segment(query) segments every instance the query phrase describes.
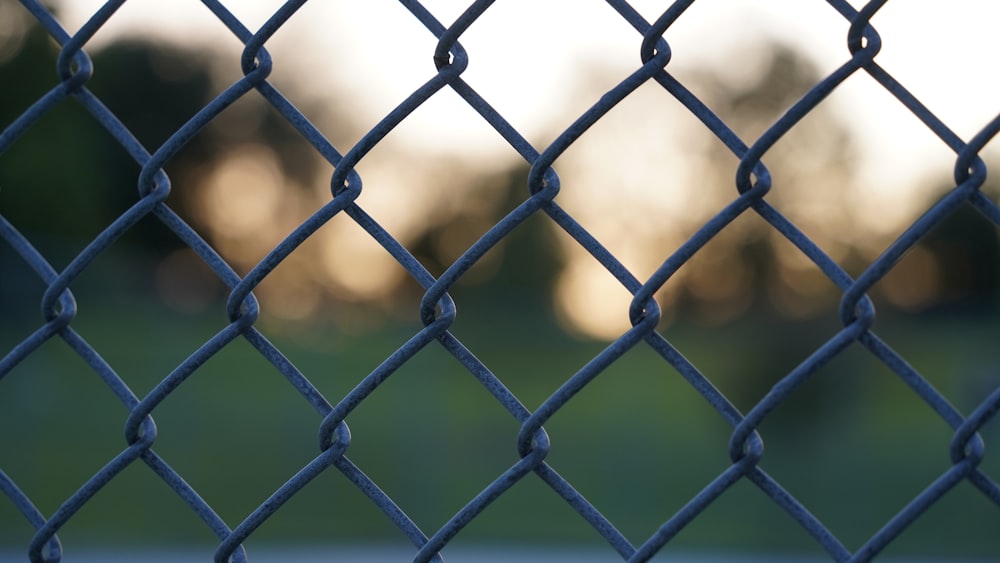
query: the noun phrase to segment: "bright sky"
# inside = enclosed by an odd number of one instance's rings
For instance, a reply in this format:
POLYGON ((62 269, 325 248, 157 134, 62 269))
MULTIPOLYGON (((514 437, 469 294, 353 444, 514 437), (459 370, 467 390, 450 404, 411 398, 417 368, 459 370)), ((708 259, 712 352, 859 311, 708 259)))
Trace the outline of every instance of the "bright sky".
MULTIPOLYGON (((540 150, 604 91, 639 66, 640 36, 603 1, 498 0, 461 39, 471 61, 463 77, 540 150)), ((437 41, 397 1, 327 2, 307 3, 268 44, 274 58, 273 84, 294 81, 319 98, 329 89, 349 103, 351 113, 363 123, 372 125, 436 72, 431 59, 437 41)), ((1000 111, 1000 75, 989 64, 1000 51, 1000 34, 994 33, 1000 17, 1000 3, 982 0, 946 4, 935 0, 890 1, 873 20, 884 46, 875 60, 966 140, 1000 111)), ((762 70, 751 49, 761 36, 779 41, 811 59, 825 75, 849 59, 846 38, 849 23, 822 0, 698 0, 666 34, 674 54, 668 69, 680 76, 694 68, 710 69, 737 82, 762 70)), ((915 212, 914 190, 926 189, 928 177, 950 179, 955 156, 889 94, 866 75, 857 74, 828 99, 858 139, 865 156, 857 163, 860 188, 868 204, 856 212, 873 225, 894 226, 915 212)), ((393 139, 415 150, 485 159, 512 158, 511 149, 470 109, 447 89, 419 109, 393 133, 393 139)), ((167 38, 189 44, 214 44, 238 53, 241 47, 199 1, 130 0, 94 40, 95 45, 125 34, 167 38)), ((272 0, 239 0, 228 4, 249 28, 257 29, 282 3, 272 0)), ((104 2, 97 0, 64 1, 61 13, 65 25, 73 31, 104 2)), ((454 0, 428 0, 423 4, 446 25, 455 19, 470 2, 454 0)), ((651 22, 670 1, 636 0, 631 4, 651 22)), ((598 285, 578 297, 585 302, 605 290, 598 285)), ((621 316, 620 302, 610 312, 621 316)), ((631 251, 611 246, 617 254, 631 251)))
MULTIPOLYGON (((567 18, 566 3, 553 0, 499 0, 462 40, 472 60, 464 78, 532 140, 553 128, 553 108, 584 108, 594 100, 576 99, 567 91, 582 74, 603 68, 625 72, 638 66, 639 36, 602 1, 574 1, 572 13, 567 18)), ((433 38, 397 1, 373 0, 362 2, 309 2, 273 40, 277 45, 295 45, 295 61, 276 60, 276 74, 284 66, 308 71, 309 85, 318 91, 335 80, 339 87, 358 94, 357 104, 377 119, 433 74, 433 38)), ((1000 53, 1000 34, 995 33, 1000 3, 968 0, 944 10, 936 0, 890 2, 873 20, 884 41, 877 61, 966 139, 998 112, 1000 74, 984 67, 982 53, 1000 53)), ((666 33, 675 50, 674 66, 710 64, 734 73, 752 71, 753 66, 720 59, 732 56, 732 46, 750 43, 756 34, 775 37, 808 55, 827 71, 845 61, 847 22, 822 0, 700 0, 666 33)), ((936 163, 949 158, 934 138, 868 78, 859 76, 849 81, 830 101, 854 116, 849 123, 860 132, 874 158, 865 164, 866 171, 884 190, 921 172, 912 162, 936 163)), ((170 37, 180 41, 231 40, 200 2, 133 0, 126 3, 95 40, 100 43, 122 33, 170 37)), ((446 93, 416 113, 400 131, 420 144, 488 151, 497 144, 496 135, 446 93)), ((243 0, 229 3, 232 10, 253 30, 282 3, 272 0, 243 0)), ((104 2, 97 0, 75 0, 62 5, 63 20, 72 31, 104 2)), ((443 22, 449 23, 468 5, 468 0, 429 0, 423 3, 443 22)), ((665 5, 665 1, 637 0, 632 4, 651 21, 665 5)))

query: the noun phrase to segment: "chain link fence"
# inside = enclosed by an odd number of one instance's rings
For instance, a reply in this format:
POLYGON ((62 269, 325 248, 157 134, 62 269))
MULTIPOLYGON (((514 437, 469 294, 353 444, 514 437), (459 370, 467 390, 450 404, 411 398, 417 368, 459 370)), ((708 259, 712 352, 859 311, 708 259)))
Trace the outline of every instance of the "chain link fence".
MULTIPOLYGON (((970 139, 962 139, 874 60, 882 47, 879 32, 869 22, 887 2, 874 0, 857 9, 842 0, 829 0, 830 15, 850 22, 843 64, 818 81, 757 138, 742 138, 670 71, 672 48, 665 36, 695 0, 665 3, 663 14, 649 22, 624 0, 606 1, 634 30, 641 57, 630 75, 610 89, 547 146, 535 147, 462 77, 471 57, 461 45, 462 35, 492 8, 493 1, 475 1, 449 26, 418 1, 401 0, 414 22, 439 40, 432 56, 437 71, 351 146, 336 146, 268 81, 273 65, 265 44, 306 2, 287 1, 256 31, 247 28, 221 1, 202 1, 245 47, 240 62, 244 74, 157 146, 144 146, 87 85, 96 69, 84 48, 125 2, 107 1, 76 33, 70 34, 42 2, 20 1, 60 48, 57 62, 58 84, 24 108, 0 135, 0 159, 59 106, 78 103, 138 165, 138 199, 60 269, 0 210, 0 236, 44 288, 41 320, 0 359, 0 394, 9 393, 19 365, 50 352, 49 341, 62 341, 87 365, 81 378, 95 376, 126 409, 124 446, 49 514, 37 508, 31 493, 0 468, 0 491, 34 532, 24 549, 30 561, 60 561, 63 555, 60 530, 86 515, 88 505, 125 472, 142 470, 162 481, 217 539, 214 561, 248 560, 245 542, 320 475, 333 475, 353 485, 410 542, 414 561, 433 561, 494 503, 526 481, 542 483, 558 498, 623 560, 645 561, 667 552, 672 540, 741 483, 751 484, 794 522, 834 561, 868 561, 879 555, 919 518, 961 486, 970 486, 998 512, 1000 486, 981 466, 987 448, 980 433, 1000 408, 1000 388, 981 393, 974 408, 964 413, 872 330, 877 313, 869 292, 930 231, 962 205, 971 205, 987 220, 1000 225, 1000 208, 981 191, 988 169, 979 155, 1000 127, 1000 117, 988 122, 970 139), (924 447, 948 452, 950 464, 861 545, 846 545, 807 505, 764 469, 767 457, 759 428, 794 392, 848 349, 860 349, 882 364, 952 430, 950 443, 926 443, 924 447), (954 185, 860 273, 852 275, 771 203, 772 177, 767 165, 769 151, 850 76, 868 74, 954 153, 954 185), (663 313, 654 297, 690 259, 730 224, 745 214, 759 216, 840 290, 839 328, 743 413, 658 327, 663 313), (679 102, 738 159, 731 198, 678 248, 662 250, 662 263, 648 279, 638 277, 560 205, 560 176, 553 164, 596 123, 642 85, 657 84, 672 102, 679 102), (660 357, 663 377, 681 377, 732 429, 724 448, 730 461, 722 471, 706 470, 703 487, 678 509, 668 507, 647 537, 628 537, 549 460, 551 444, 545 425, 621 358, 635 348, 645 348, 660 357), (449 293, 485 255, 531 218, 542 218, 569 236, 634 297, 627 311, 632 326, 582 366, 561 376, 562 383, 538 404, 529 404, 450 330, 461 306, 449 293), (436 93, 452 90, 530 166, 522 201, 436 276, 414 254, 364 209, 365 178, 355 169, 384 138, 436 93), (501 406, 520 429, 508 438, 517 446, 508 468, 470 497, 442 524, 422 521, 389 494, 370 468, 352 462, 350 415, 424 349, 445 350, 501 406), (258 328, 261 310, 253 290, 335 216, 353 221, 423 289, 417 316, 423 326, 344 394, 333 395, 285 356, 258 328), (196 134, 246 95, 264 98, 333 169, 328 200, 242 276, 167 203, 172 181, 165 170, 196 134), (170 459, 157 453, 157 409, 197 376, 201 367, 240 340, 250 345, 238 350, 263 357, 318 416, 318 453, 238 521, 225 521, 209 501, 212 492, 195 489, 170 459), (73 287, 113 244, 142 222, 157 221, 195 253, 228 288, 227 324, 142 393, 73 327, 79 313, 73 287)), ((18 455, 0 444, 5 459, 18 455)), ((328 510, 337 511, 337 499, 331 497, 328 510)), ((5 184, 3 191, 27 188, 5 184)))

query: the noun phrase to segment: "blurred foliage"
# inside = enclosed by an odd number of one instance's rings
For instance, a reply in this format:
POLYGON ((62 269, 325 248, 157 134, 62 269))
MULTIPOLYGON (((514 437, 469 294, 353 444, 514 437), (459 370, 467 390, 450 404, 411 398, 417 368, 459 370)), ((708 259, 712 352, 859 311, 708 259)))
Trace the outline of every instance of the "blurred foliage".
MULTIPOLYGON (((767 419, 761 429, 766 448, 762 466, 832 529, 849 548, 857 547, 949 466, 950 428, 885 369, 856 347, 824 369, 767 419), (804 410, 802 401, 811 394, 822 399, 804 410)), ((729 465, 726 449, 731 429, 675 371, 642 345, 611 366, 545 425, 553 444, 548 461, 632 540, 642 540, 729 465)), ((429 533, 459 510, 468 499, 518 460, 515 443, 519 426, 450 355, 431 343, 349 416, 353 442, 347 455, 429 533)), ((239 339, 202 367, 153 413, 159 433, 155 448, 233 526, 317 454, 316 433, 322 418, 265 360, 239 339)), ((0 465, 47 514, 125 446, 120 430, 128 413, 66 347, 55 340, 4 379, 0 402, 0 465)), ((168 370, 226 323, 214 315, 191 320, 139 301, 80 316, 74 325, 140 394, 148 392, 168 370)), ((60 533, 65 545, 211 542, 211 534, 148 468, 137 462, 107 487, 60 533)), ((537 318, 525 322, 500 315, 486 323, 456 324, 456 334, 530 408, 534 408, 573 372, 600 351, 602 345, 574 340, 537 318)), ((248 549, 283 542, 360 542, 399 539, 398 530, 333 468, 288 502, 249 542, 248 549)), ((741 483, 708 509, 667 549, 774 550, 823 555, 804 531, 751 484, 741 483)), ((676 327, 670 340, 743 409, 754 399, 742 385, 759 358, 788 355, 782 343, 795 332, 820 338, 823 329, 812 324, 764 323, 752 316, 720 328, 676 327)), ((472 523, 457 543, 512 540, 597 545, 599 537, 535 476, 529 475, 472 523)), ((999 548, 993 531, 1000 522, 995 505, 962 483, 889 548, 889 556, 990 556, 999 548)), ((342 396, 419 327, 399 326, 361 336, 333 335, 275 339, 275 343, 331 400, 342 396)), ((918 321, 889 325, 888 340, 965 410, 983 395, 955 387, 971 367, 962 353, 993 338, 992 325, 918 321)), ((10 504, 0 502, 0 545, 25 544, 32 533, 10 504)), ((981 468, 995 476, 1000 459, 990 454, 997 435, 994 424, 984 434, 988 452, 981 468)), ((6 341, 12 327, 4 326, 0 338, 6 341)))
MULTIPOLYGON (((25 233, 82 240, 92 238, 138 200, 137 181, 140 167, 94 119, 71 98, 47 113, 4 153, 0 162, 0 208, 9 221, 25 233)), ((91 54, 96 72, 86 86, 150 152, 155 151, 219 92, 212 51, 194 51, 181 46, 125 38, 91 54)), ((292 178, 312 178, 317 165, 306 142, 258 97, 249 97, 247 101, 227 109, 223 116, 244 122, 239 139, 234 140, 214 122, 194 137, 164 167, 172 181, 172 192, 166 203, 186 216, 193 191, 199 187, 199 177, 214 166, 224 147, 266 141, 280 157, 283 173, 292 178)), ((37 25, 32 25, 18 54, 0 67, 0 81, 19 87, 0 89, 0 123, 9 124, 58 82, 54 64, 58 51, 51 38, 37 25)), ((151 250, 178 245, 176 238, 146 221, 128 239, 151 250)))
MULTIPOLYGON (((74 100, 66 100, 34 125, 0 157, 0 210, 14 226, 57 256, 70 256, 136 202, 139 167, 74 100)), ((156 149, 221 90, 215 55, 209 50, 193 51, 177 45, 153 43, 133 38, 119 41, 93 54, 95 74, 87 86, 151 152, 156 149)), ((831 284, 812 278, 790 282, 775 237, 765 221, 748 219, 725 231, 686 268, 697 273, 682 283, 679 299, 673 307, 679 320, 727 319, 735 312, 782 317, 806 298, 814 311, 831 310, 840 294, 831 284), (703 291, 701 278, 722 275, 743 280, 739 289, 720 298, 703 291), (803 291, 798 284, 825 286, 823 292, 803 291)), ((165 166, 173 186, 167 203, 203 233, 215 234, 204 226, 195 196, 209 172, 240 146, 263 145, 274 152, 289 186, 315 186, 321 161, 305 140, 258 95, 245 96, 197 135, 165 166)), ((975 311, 996 310, 1000 256, 995 226, 965 207, 922 240, 919 250, 931 258, 922 275, 935 276, 933 291, 916 299, 906 308, 910 313, 970 303, 975 311)), ((832 225, 851 213, 841 187, 849 182, 856 150, 847 130, 821 107, 769 152, 766 161, 775 172, 775 186, 767 199, 779 209, 792 208, 805 192, 788 186, 811 185, 809 196, 823 201, 832 225), (802 159, 803 146, 824 158, 802 159)), ((540 213, 503 240, 454 290, 508 306, 527 295, 544 297, 527 308, 548 310, 547 298, 563 265, 553 227, 540 213)), ((740 134, 753 138, 819 79, 817 71, 797 53, 779 45, 771 45, 770 64, 757 80, 735 88, 710 75, 695 75, 708 104, 740 134)), ((409 248, 430 270, 440 274, 492 224, 527 198, 525 169, 475 172, 467 183, 486 185, 504 195, 467 204, 446 221, 428 221, 409 248)), ((35 100, 57 84, 54 42, 37 26, 30 26, 16 54, 0 65, 0 80, 19 87, 0 89, 0 123, 9 124, 35 100)), ((154 220, 144 220, 125 238, 126 243, 156 261, 180 242, 154 220)), ((732 182, 729 164, 700 171, 711 193, 727 193, 732 182)), ((846 248, 844 268, 857 273, 873 258, 854 248, 846 248)), ((705 162, 734 163, 728 149, 715 142, 705 162)), ((879 301, 880 309, 900 306, 891 299, 879 301)), ((836 245, 851 244, 843 236, 836 245)), ((347 115, 334 121, 350 123, 347 115)))
MULTIPOLYGON (((562 264, 551 221, 540 212, 520 225, 494 247, 456 286, 450 293, 457 299, 463 302, 495 309, 524 309, 551 314, 550 294, 562 264)), ((465 249, 471 247, 488 226, 494 225, 529 197, 527 189, 527 168, 520 167, 483 180, 503 194, 494 205, 464 211, 452 221, 428 227, 412 246, 411 252, 433 272, 442 272, 453 263, 458 256, 451 248, 465 249)))
MULTIPOLYGON (((860 156, 855 138, 826 105, 819 105, 768 152, 763 160, 772 172, 772 188, 765 199, 834 256, 842 255, 840 265, 855 277, 876 258, 869 246, 887 247, 892 238, 877 238, 857 227, 851 215, 865 200, 852 199, 848 187, 855 181, 853 164, 860 156), (809 216, 809 209, 822 208, 821 217, 809 216)), ((995 313, 1000 302, 1000 242, 995 224, 966 204, 937 226, 914 248, 916 253, 928 257, 923 269, 915 275, 932 280, 910 278, 894 285, 877 284, 872 292, 880 309, 918 313, 948 309, 995 313), (892 298, 907 286, 927 288, 919 295, 907 300, 892 298)), ((752 303, 747 312, 782 317, 802 305, 801 289, 822 285, 822 291, 805 291, 810 316, 834 310, 842 293, 819 275, 790 277, 779 247, 789 245, 763 220, 741 222, 735 234, 721 233, 716 253, 729 257, 732 272, 745 271, 745 291, 730 298, 737 303, 752 303)), ((712 74, 697 73, 694 80, 702 86, 707 105, 744 139, 755 139, 822 78, 813 64, 790 47, 772 43, 769 47, 769 64, 753 80, 736 88, 712 74)), ((678 307, 691 318, 712 317, 711 308, 725 308, 728 304, 706 302, 688 288, 678 307)), ((699 175, 732 192, 731 166, 716 166, 704 168, 699 175)), ((731 163, 735 157, 720 143, 712 143, 706 163, 731 163)), ((953 187, 929 178, 927 182, 943 184, 931 193, 939 197, 953 187)), ((992 195, 1000 192, 989 182, 982 190, 992 195)))

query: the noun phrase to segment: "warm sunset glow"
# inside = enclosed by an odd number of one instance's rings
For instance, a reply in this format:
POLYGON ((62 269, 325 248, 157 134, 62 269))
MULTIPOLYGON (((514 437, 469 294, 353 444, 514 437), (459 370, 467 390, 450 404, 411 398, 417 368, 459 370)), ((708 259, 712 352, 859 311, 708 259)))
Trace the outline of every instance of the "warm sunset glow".
POLYGON ((365 232, 352 222, 335 220, 319 233, 321 251, 318 259, 326 279, 337 287, 341 296, 353 300, 376 300, 392 292, 402 280, 405 272, 401 266, 365 232))
POLYGON ((934 255, 922 247, 915 247, 886 275, 879 287, 886 298, 895 305, 905 310, 918 311, 932 303, 937 294, 941 280, 940 268, 934 255))
MULTIPOLYGON (((657 85, 646 84, 602 119, 555 163, 563 186, 557 201, 642 281, 688 237, 737 194, 732 182, 737 163, 687 110, 657 85)), ((822 106, 770 152, 764 161, 795 164, 776 168, 769 200, 837 261, 852 248, 873 259, 932 196, 926 180, 950 172, 955 155, 870 77, 859 72, 838 88, 822 106), (847 164, 832 158, 842 141, 828 132, 835 123, 858 144, 847 164)), ((500 3, 462 37, 471 59, 465 78, 540 150, 612 86, 639 67, 639 36, 603 3, 582 3, 569 22, 561 3, 540 2, 532 19, 500 3), (531 41, 511 41, 511 28, 531 41)), ((323 3, 307 4, 267 45, 275 60, 273 81, 298 85, 319 99, 333 92, 362 127, 370 127, 436 72, 430 59, 436 40, 396 2, 323 3)), ((366 185, 358 203, 405 246, 428 230, 476 213, 477 198, 491 197, 479 179, 517 161, 508 145, 451 92, 444 91, 414 113, 357 167, 366 185)), ((738 90, 757 80, 766 65, 750 62, 768 40, 791 46, 824 77, 850 57, 845 41, 849 23, 822 2, 723 0, 696 4, 665 34, 674 51, 669 70, 708 101, 716 88, 738 90)), ((885 45, 876 60, 966 139, 996 114, 1000 75, 968 67, 975 62, 961 53, 1000 51, 1000 37, 993 29, 1000 7, 985 1, 943 14, 929 0, 888 4, 873 20, 885 45), (936 39, 928 42, 924 33, 932 19, 936 39)), ((205 179, 198 211, 225 257, 250 268, 309 212, 329 200, 328 176, 317 177, 307 196, 287 188, 271 148, 254 146, 231 155, 205 179)), ((385 251, 349 220, 339 217, 319 231, 295 259, 280 267, 290 292, 279 307, 290 317, 307 315, 327 292, 345 300, 377 301, 396 290, 406 274, 385 251)), ((562 246, 566 263, 554 295, 561 320, 575 332, 597 338, 615 338, 628 328, 628 291, 568 239, 562 246)), ((224 49, 236 61, 241 47, 206 10, 192 2, 192 11, 150 2, 139 9, 129 2, 95 40, 95 46, 124 34, 150 34, 163 39, 224 49)), ((747 306, 739 292, 753 277, 744 259, 729 249, 705 249, 668 283, 667 295, 682 286, 707 309, 706 318, 724 319, 747 306)), ((834 288, 790 243, 775 243, 778 276, 770 298, 778 309, 795 318, 812 314, 834 288)), ((883 285, 888 298, 899 307, 918 307, 935 287, 934 264, 916 250, 883 285)), ((485 231, 491 220, 474 218, 437 243, 443 256, 458 257, 471 230, 485 231)), ((260 25, 282 2, 255 1, 232 6, 251 28, 260 25)), ((423 3, 447 24, 468 5, 468 1, 444 0, 423 3)), ((101 2, 65 2, 62 12, 71 30, 101 2)), ((781 114, 776 112, 734 127, 750 142, 781 114)), ((762 231, 762 221, 752 216, 719 240, 762 231)), ((634 6, 651 21, 663 7, 662 2, 636 1, 634 6)), ((0 22, 0 59, 5 36, 0 22)))
POLYGON ((242 149, 226 158, 219 167, 210 172, 199 193, 200 199, 197 211, 219 241, 223 253, 238 262, 248 262, 259 260, 267 246, 281 234, 283 207, 292 196, 287 190, 275 156, 269 148, 260 146, 251 146, 242 149))
POLYGON ((631 327, 627 313, 631 300, 631 295, 605 270, 597 263, 592 260, 572 260, 561 277, 556 290, 556 300, 557 312, 561 321, 569 328, 589 337, 611 340, 618 337, 631 327))

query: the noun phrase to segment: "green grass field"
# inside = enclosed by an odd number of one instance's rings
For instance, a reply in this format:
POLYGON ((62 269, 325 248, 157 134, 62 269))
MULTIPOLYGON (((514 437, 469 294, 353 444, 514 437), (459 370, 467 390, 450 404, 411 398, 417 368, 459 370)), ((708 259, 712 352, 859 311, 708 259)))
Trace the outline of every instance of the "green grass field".
MULTIPOLYGON (((761 466, 826 523, 849 549, 855 549, 949 466, 950 428, 864 349, 856 345, 821 370, 761 425, 766 450, 761 466)), ((645 345, 637 346, 601 375, 545 425, 553 445, 547 460, 637 545, 728 466, 727 445, 731 428, 674 370, 645 345)), ((347 454, 429 534, 517 459, 515 443, 519 426, 462 366, 434 342, 403 367, 348 417, 353 439, 347 454)), ((248 343, 240 338, 197 371, 153 412, 159 433, 154 448, 233 526, 318 453, 317 432, 321 417, 248 343)), ((48 514, 125 446, 123 427, 127 412, 86 365, 59 340, 51 340, 0 382, 0 467, 48 514)), ((785 323, 750 317, 723 327, 671 326, 662 333, 744 412, 782 375, 838 330, 831 322, 785 323)), ((566 337, 542 315, 503 309, 476 311, 462 309, 452 331, 532 411, 605 345, 566 337)), ((226 324, 221 311, 185 317, 150 302, 82 303, 74 328, 98 350, 139 397, 149 392, 173 367, 226 324)), ((201 543, 214 539, 196 516, 145 466, 137 462, 99 493, 60 533, 66 543, 201 543)), ((997 373, 987 370, 994 325, 971 319, 886 319, 875 330, 966 413, 997 384, 997 373)), ((264 319, 258 326, 334 404, 420 327, 404 323, 353 335, 313 326, 279 326, 264 319)), ((251 542, 345 542, 402 540, 394 526, 333 468, 291 500, 251 538, 251 542)), ((671 547, 822 553, 808 535, 749 482, 740 482, 679 535, 671 547)), ((537 478, 529 475, 460 533, 457 542, 590 543, 600 538, 537 478)), ((1000 510, 970 485, 962 483, 907 530, 885 553, 990 555, 1000 552, 1000 510)), ((0 501, 0 545, 24 545, 33 533, 8 501, 0 501)), ((998 439, 995 420, 984 434, 988 449, 982 468, 995 478, 1000 475, 1000 460, 991 449, 998 439)), ((4 324, 0 333, 5 350, 39 321, 4 324)))

